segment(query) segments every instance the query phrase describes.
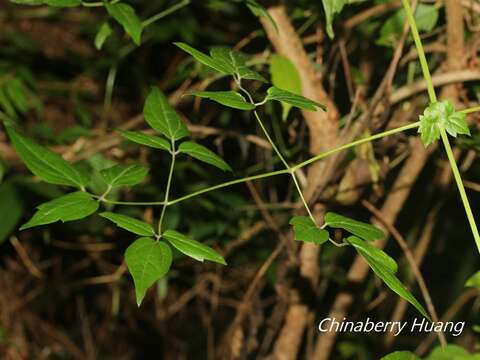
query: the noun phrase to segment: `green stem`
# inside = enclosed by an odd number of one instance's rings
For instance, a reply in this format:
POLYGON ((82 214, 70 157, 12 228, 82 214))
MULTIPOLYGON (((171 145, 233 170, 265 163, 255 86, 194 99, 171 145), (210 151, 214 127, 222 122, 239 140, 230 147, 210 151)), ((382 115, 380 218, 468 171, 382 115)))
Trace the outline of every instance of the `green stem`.
POLYGON ((262 130, 269 143, 270 143, 274 151, 280 159, 286 169, 290 169, 290 167, 285 159, 271 138, 268 132, 258 114, 257 111, 254 111, 254 115, 262 130))
POLYGON ((458 111, 461 113, 467 114, 475 112, 480 111, 480 106, 475 106, 477 107, 473 107, 465 109, 458 111))
POLYGON ((464 206, 468 221, 476 243, 478 251, 480 252, 480 237, 476 223, 472 212, 466 192, 463 183, 452 149, 446 132, 443 126, 439 128, 440 130, 442 140, 453 174, 464 206))
POLYGON ((290 171, 291 175, 302 202, 309 216, 314 223, 315 225, 316 223, 316 221, 313 215, 305 198, 303 194, 302 190, 300 186, 297 178, 294 171, 290 171))
POLYGON ((411 129, 419 127, 420 122, 416 122, 411 124, 410 124, 397 128, 385 131, 362 139, 357 140, 352 142, 338 147, 324 152, 301 163, 292 167, 294 171, 304 167, 312 163, 327 157, 338 152, 375 140, 391 135, 411 129))
POLYGON ((176 11, 190 4, 190 0, 184 0, 180 2, 161 12, 147 19, 142 22, 142 27, 144 28, 148 26, 162 18, 167 16, 176 11))
POLYGON ((428 64, 420 37, 419 32, 417 27, 412 9, 410 5, 409 0, 402 0, 403 4, 411 30, 412 34, 417 50, 422 70, 425 80, 427 83, 427 88, 431 104, 432 103, 436 103, 437 99, 432 80, 428 64))
POLYGON ((172 156, 168 178, 165 193, 165 198, 160 217, 158 224, 158 240, 161 235, 162 233, 162 226, 166 209, 170 204, 169 203, 169 197, 174 168, 175 162, 176 153, 175 148, 175 143, 173 139, 171 142, 171 146, 172 150, 171 152, 172 156))
POLYGON ((174 200, 168 202, 168 205, 172 205, 186 200, 211 191, 250 181, 271 177, 284 174, 288 174, 291 172, 285 168, 284 170, 280 170, 261 174, 234 180, 203 189, 197 191, 174 200))

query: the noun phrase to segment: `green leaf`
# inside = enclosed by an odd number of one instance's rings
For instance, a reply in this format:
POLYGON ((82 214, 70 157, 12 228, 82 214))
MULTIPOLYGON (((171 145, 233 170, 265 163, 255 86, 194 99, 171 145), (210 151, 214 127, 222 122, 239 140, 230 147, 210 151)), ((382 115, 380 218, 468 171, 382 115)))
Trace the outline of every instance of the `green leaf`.
POLYGON ((421 360, 420 358, 413 353, 408 351, 397 351, 395 352, 387 355, 381 358, 381 360, 421 360))
POLYGON ((447 345, 443 347, 439 346, 434 349, 425 360, 474 360, 474 356, 471 355, 468 351, 457 345, 447 345))
POLYGON ((258 17, 263 17, 269 20, 272 25, 277 32, 278 34, 278 27, 276 23, 267 10, 256 1, 254 0, 245 0, 247 6, 254 15, 258 17))
POLYGON ((480 289, 480 271, 478 271, 467 280, 465 284, 465 287, 472 287, 480 289))
POLYGON ((160 137, 139 132, 119 130, 118 131, 121 135, 121 136, 133 142, 143 145, 158 149, 164 150, 170 152, 171 150, 171 144, 165 139, 160 137))
POLYGON ((140 220, 125 215, 108 212, 104 212, 99 214, 101 216, 113 222, 119 227, 124 229, 137 235, 144 236, 154 236, 155 232, 152 226, 149 224, 140 220))
POLYGON ((10 99, 13 105, 22 113, 26 112, 28 110, 29 106, 26 94, 26 90, 23 82, 16 78, 13 78, 6 81, 5 88, 6 94, 10 99))
POLYGON ((325 243, 329 238, 329 232, 323 229, 319 229, 313 221, 309 217, 303 216, 295 216, 290 220, 289 224, 293 225, 294 228, 295 240, 309 242, 316 244, 320 244, 325 243))
POLYGON ((103 45, 107 39, 112 33, 112 29, 108 23, 109 22, 106 22, 101 25, 95 37, 95 41, 94 41, 96 49, 100 51, 103 46, 103 45))
POLYGON ((59 7, 71 7, 80 6, 82 2, 81 0, 44 0, 43 3, 50 6, 59 7))
POLYGON ((181 42, 177 42, 173 44, 175 45, 192 56, 196 60, 201 63, 221 73, 232 75, 234 74, 234 72, 230 65, 226 65, 223 61, 219 61, 218 59, 214 59, 210 56, 192 47, 187 44, 181 42))
POLYGON ((0 212, 1 216, 0 229, 0 244, 7 240, 9 235, 15 230, 17 225, 21 218, 23 213, 23 208, 22 201, 14 185, 9 182, 5 182, 0 185, 0 212))
POLYGON ((226 106, 237 109, 244 110, 251 110, 255 109, 255 105, 248 102, 245 99, 240 93, 233 91, 195 91, 188 94, 189 95, 197 96, 203 98, 207 98, 214 101, 226 106))
POLYGON ((374 246, 373 246, 362 240, 357 242, 354 238, 351 243, 362 256, 367 257, 373 257, 377 262, 381 263, 382 267, 387 268, 390 272, 395 273, 397 272, 398 268, 397 262, 382 250, 374 246))
POLYGON ((83 188, 88 181, 70 164, 59 155, 39 145, 33 141, 17 133, 12 127, 8 126, 7 131, 12 142, 19 156, 31 172, 45 181, 53 184, 73 186, 83 188))
POLYGON ((106 183, 113 188, 123 186, 132 186, 143 182, 149 170, 142 166, 134 164, 129 166, 117 165, 108 168, 101 171, 100 174, 106 183))
POLYGON ((397 265, 395 261, 382 251, 366 243, 356 236, 351 236, 345 240, 355 247, 358 252, 365 260, 373 271, 391 290, 414 306, 421 314, 431 321, 429 316, 424 308, 395 275, 397 265))
POLYGON ((42 204, 37 207, 38 210, 30 220, 19 229, 22 230, 41 225, 53 223, 59 221, 66 222, 84 218, 94 213, 99 208, 99 203, 86 193, 78 191, 78 192, 70 193, 61 197, 42 204))
POLYGON ((258 73, 250 69, 246 64, 247 56, 239 52, 226 47, 215 47, 211 49, 210 54, 211 58, 219 63, 221 63, 224 68, 229 70, 230 73, 235 74, 240 78, 245 79, 256 80, 264 82, 268 82, 265 78, 258 73))
POLYGON ((466 119, 466 115, 455 111, 454 105, 449 101, 442 101, 431 104, 427 107, 422 115, 420 115, 420 126, 417 132, 421 134, 421 139, 424 145, 427 146, 440 138, 440 128, 443 127, 451 136, 455 137, 459 134, 471 135, 466 119))
POLYGON ((286 103, 299 108, 307 110, 316 111, 317 107, 322 109, 322 110, 326 111, 326 107, 319 103, 301 96, 279 88, 274 86, 269 88, 267 92, 268 94, 265 100, 267 101, 274 100, 286 103))
POLYGON ((166 239, 178 250, 184 254, 194 259, 202 262, 206 260, 226 265, 225 259, 213 249, 180 233, 173 230, 167 230, 162 236, 166 239))
POLYGON ((332 39, 334 38, 333 26, 332 26, 335 15, 339 14, 343 9, 345 5, 356 3, 364 2, 366 0, 322 0, 323 5, 326 18, 326 28, 328 36, 332 39))
POLYGON ((43 0, 9 0, 10 2, 23 5, 41 5, 43 4, 43 0))
POLYGON ((137 16, 134 9, 130 5, 123 3, 116 3, 114 4, 106 4, 107 12, 120 24, 121 24, 126 33, 132 38, 136 45, 141 45, 141 40, 142 30, 143 30, 141 21, 137 16))
POLYGON ((328 212, 325 216, 325 224, 330 227, 335 228, 340 228, 345 230, 365 240, 372 241, 380 239, 385 236, 384 232, 376 227, 367 223, 361 222, 344 216, 333 212, 328 212))
POLYGON ((151 91, 146 100, 143 112, 144 112, 145 119, 152 128, 161 133, 171 140, 178 140, 190 134, 186 126, 179 116, 171 106, 163 93, 155 86, 151 91))
MULTIPOLYGON (((302 88, 301 79, 299 74, 294 64, 287 58, 277 54, 276 54, 271 57, 270 64, 270 72, 273 85, 281 89, 284 89, 292 93, 297 95, 301 95, 302 88)), ((285 121, 292 106, 288 103, 284 102, 281 102, 283 108, 283 112, 282 119, 285 121)))
POLYGON ((138 239, 127 248, 125 254, 125 258, 128 269, 133 278, 135 287, 137 305, 140 306, 146 294, 146 292, 154 283, 165 275, 169 271, 172 261, 172 253, 171 249, 166 243, 154 241, 153 239, 144 237, 138 239))
MULTIPOLYGON (((400 9, 385 21, 380 31, 380 35, 376 42, 377 44, 392 47, 396 47, 401 37, 403 30, 403 25, 406 19, 406 14, 404 9, 400 9)), ((415 16, 415 21, 420 32, 431 32, 437 23, 439 14, 438 7, 434 5, 423 4, 419 3, 416 9, 415 16)))
POLYGON ((178 150, 182 153, 188 154, 194 158, 212 165, 217 167, 224 171, 232 171, 231 167, 222 159, 217 155, 213 152, 207 148, 194 142, 188 141, 181 143, 178 150))

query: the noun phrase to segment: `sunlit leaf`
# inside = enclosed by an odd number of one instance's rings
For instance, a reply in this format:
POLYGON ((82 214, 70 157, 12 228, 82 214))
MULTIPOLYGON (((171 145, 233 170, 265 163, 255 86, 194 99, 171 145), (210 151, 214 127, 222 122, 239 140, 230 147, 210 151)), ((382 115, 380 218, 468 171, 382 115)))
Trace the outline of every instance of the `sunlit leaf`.
POLYGON ((325 224, 330 227, 335 228, 340 228, 345 230, 365 240, 372 241, 380 239, 385 236, 384 232, 373 225, 355 220, 333 212, 328 212, 325 216, 325 224))
POLYGON ((267 92, 268 94, 265 100, 274 100, 286 103, 299 108, 312 111, 316 111, 318 107, 326 112, 326 107, 318 102, 308 99, 300 95, 295 94, 274 86, 269 88, 267 92))
POLYGON ((119 130, 118 131, 121 135, 121 136, 133 142, 153 148, 169 151, 171 150, 171 144, 165 139, 160 137, 139 132, 119 130))
POLYGON ((351 236, 345 240, 355 247, 360 255, 361 255, 373 271, 391 290, 414 306, 423 316, 430 320, 429 316, 425 309, 395 275, 397 266, 395 261, 382 251, 381 253, 374 247, 366 243, 356 236, 351 236))
POLYGON ((78 192, 70 193, 68 194, 53 200, 42 204, 37 207, 38 210, 30 220, 19 229, 22 230, 41 225, 53 223, 59 221, 65 222, 82 219, 94 213, 98 209, 99 205, 98 201, 95 201, 91 196, 84 192, 78 192))
POLYGON ((171 140, 177 140, 189 135, 190 134, 186 126, 172 107, 163 93, 156 87, 153 87, 145 102, 144 109, 144 115, 147 122, 151 127, 171 140))
POLYGON ((150 238, 144 237, 137 240, 126 249, 125 255, 125 259, 129 271, 134 281, 137 305, 140 306, 145 296, 147 291, 154 283, 165 275, 170 268, 172 261, 172 255, 171 248, 164 242, 158 242, 150 238))
POLYGON ((145 178, 148 173, 148 168, 138 165, 134 164, 134 165, 125 166, 121 165, 116 165, 101 171, 100 174, 104 180, 108 185, 112 187, 127 186, 132 186, 141 183, 145 178))
POLYGON ((187 141, 180 144, 179 149, 180 152, 187 154, 199 160, 207 163, 217 167, 224 171, 232 171, 231 167, 222 159, 216 154, 207 148, 199 144, 193 142, 187 141))
POLYGON ((184 254, 197 260, 202 261, 207 260, 225 265, 226 265, 225 259, 213 249, 180 233, 173 230, 167 230, 162 236, 166 239, 178 250, 184 254))
POLYGON ((152 226, 149 224, 140 220, 121 214, 114 213, 110 212, 104 212, 99 214, 101 216, 113 222, 119 227, 124 229, 137 235, 144 236, 154 236, 155 232, 152 226))
POLYGON ((195 91, 188 94, 209 99, 229 107, 242 110, 251 110, 255 109, 255 105, 248 102, 245 99, 240 93, 233 91, 195 91))
POLYGON ((295 240, 314 243, 315 244, 320 244, 325 243, 329 238, 329 232, 323 229, 319 229, 313 221, 309 217, 305 216, 295 216, 290 220, 289 224, 293 225, 294 228, 295 240))
POLYGON ((47 182, 60 185, 65 185, 79 187, 84 187, 88 180, 83 176, 70 164, 59 155, 23 136, 18 133, 11 127, 7 127, 7 131, 12 142, 19 156, 31 172, 47 182))

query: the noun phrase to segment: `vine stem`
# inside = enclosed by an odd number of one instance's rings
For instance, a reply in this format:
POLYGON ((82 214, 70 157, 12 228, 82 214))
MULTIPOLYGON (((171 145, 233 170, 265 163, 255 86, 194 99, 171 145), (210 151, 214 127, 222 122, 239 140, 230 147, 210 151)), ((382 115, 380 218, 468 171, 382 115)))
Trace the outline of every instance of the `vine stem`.
POLYGON ((473 113, 479 111, 480 111, 480 106, 475 106, 477 107, 473 107, 461 110, 459 112, 466 114, 473 113))
MULTIPOLYGON (((372 141, 380 139, 384 137, 405 131, 414 128, 418 128, 420 122, 417 122, 379 133, 373 135, 338 147, 324 152, 301 163, 291 168, 264 173, 230 181, 202 189, 179 198, 165 202, 166 201, 152 202, 126 202, 103 199, 103 202, 116 205, 149 206, 161 206, 166 204, 171 205, 176 204, 200 195, 216 190, 242 183, 276 176, 289 174, 312 163, 323 159, 338 152, 372 141)), ((96 198, 100 196, 90 194, 96 198)))
MULTIPOLYGON (((439 126, 442 142, 448 158, 456 183, 467 217, 477 248, 480 254, 480 236, 463 183, 449 140, 449 139, 444 126, 439 126)), ((437 100, 430 72, 426 58, 425 53, 416 24, 411 6, 410 5, 409 0, 402 0, 403 5, 407 15, 407 17, 415 43, 420 61, 424 77, 427 83, 427 87, 430 100, 431 103, 435 103, 437 100)), ((480 109, 480 108, 473 108, 473 111, 480 109)), ((472 109, 467 109, 467 111, 472 109)))
POLYGON ((174 5, 173 5, 167 9, 147 19, 142 22, 142 27, 144 28, 148 26, 162 18, 167 16, 176 11, 190 4, 190 0, 184 0, 174 5))
POLYGON ((462 200, 465 210, 475 241, 477 248, 480 254, 480 236, 469 202, 457 164, 446 132, 443 126, 440 131, 443 144, 446 151, 449 162, 462 200))
POLYGON ((157 241, 160 239, 162 232, 162 226, 166 209, 170 205, 169 202, 169 197, 173 175, 174 168, 176 155, 175 144, 175 142, 172 138, 171 143, 171 153, 172 157, 171 159, 170 168, 167 181, 165 193, 165 197, 158 224, 158 228, 157 241))

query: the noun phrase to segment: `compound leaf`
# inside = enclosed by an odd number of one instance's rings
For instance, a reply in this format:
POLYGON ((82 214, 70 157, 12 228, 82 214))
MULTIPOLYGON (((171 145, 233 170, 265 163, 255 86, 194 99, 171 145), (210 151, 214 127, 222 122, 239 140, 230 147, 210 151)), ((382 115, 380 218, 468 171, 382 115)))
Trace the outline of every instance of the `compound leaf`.
POLYGON ((251 110, 255 109, 255 105, 248 102, 245 99, 240 93, 233 91, 195 91, 188 94, 190 95, 197 96, 203 98, 207 98, 214 101, 226 106, 237 109, 244 110, 251 110))
POLYGON ((325 224, 330 227, 335 228, 340 228, 345 230, 365 240, 372 241, 380 239, 385 236, 384 232, 373 225, 355 220, 333 212, 328 212, 325 216, 325 224))
POLYGON ((172 261, 172 252, 170 247, 164 242, 158 242, 150 238, 145 237, 138 239, 127 248, 125 254, 125 259, 129 271, 132 276, 134 281, 137 305, 140 306, 146 294, 146 292, 154 283, 165 275, 170 268, 172 261))
POLYGON ((88 181, 85 177, 59 155, 53 152, 16 132, 12 127, 8 126, 7 131, 12 142, 19 156, 31 172, 46 182, 54 184, 71 186, 83 188, 88 181))
POLYGON ((232 171, 231 167, 222 159, 217 155, 213 152, 207 148, 199 144, 187 141, 180 144, 179 149, 180 152, 190 155, 194 158, 212 165, 217 167, 224 171, 232 171))
POLYGON ((42 204, 37 207, 38 210, 30 220, 19 229, 22 230, 41 225, 53 223, 59 221, 66 222, 84 218, 94 213, 99 208, 99 203, 92 198, 91 196, 84 192, 78 191, 79 192, 70 193, 48 202, 42 204))
POLYGON ((295 216, 290 220, 289 224, 293 225, 294 228, 295 240, 309 242, 316 244, 320 244, 325 243, 329 238, 329 232, 323 229, 319 229, 313 221, 309 217, 305 216, 295 216))
POLYGON ((184 254, 194 259, 202 262, 206 260, 226 265, 225 259, 213 249, 180 233, 173 230, 167 230, 162 236, 169 241, 175 248, 184 254))
POLYGON ((132 186, 141 183, 145 178, 148 173, 149 169, 139 165, 134 164, 129 166, 117 165, 111 167, 100 171, 100 174, 106 183, 113 188, 121 186, 132 186))
POLYGON ((361 255, 373 271, 391 290, 414 306, 423 316, 430 320, 430 318, 423 306, 418 301, 405 287, 395 275, 397 266, 395 261, 382 251, 382 252, 377 251, 378 249, 366 243, 356 236, 351 236, 345 240, 355 247, 360 255, 361 255))
POLYGON ((168 100, 162 92, 155 86, 151 91, 146 100, 144 108, 144 115, 147 122, 152 128, 164 135, 171 140, 177 140, 189 135, 190 134, 186 126, 178 115, 169 103, 168 100))
POLYGON ((301 108, 306 110, 315 111, 320 108, 326 112, 326 106, 312 100, 306 98, 300 95, 295 94, 289 91, 274 86, 269 88, 267 92, 268 94, 265 101, 274 100, 289 104, 295 107, 301 108))
POLYGON ((124 229, 137 235, 144 236, 154 236, 155 232, 152 226, 149 224, 140 220, 122 214, 118 214, 110 212, 104 212, 99 214, 101 216, 113 222, 119 227, 124 229))
POLYGON ((134 9, 130 5, 122 3, 108 4, 107 2, 106 6, 108 13, 122 26, 125 31, 133 40, 136 45, 140 45, 141 41, 141 37, 143 28, 140 20, 136 14, 134 9))
POLYGON ((121 136, 133 142, 150 147, 167 151, 171 151, 171 144, 165 139, 160 137, 139 132, 130 131, 118 130, 121 136))

